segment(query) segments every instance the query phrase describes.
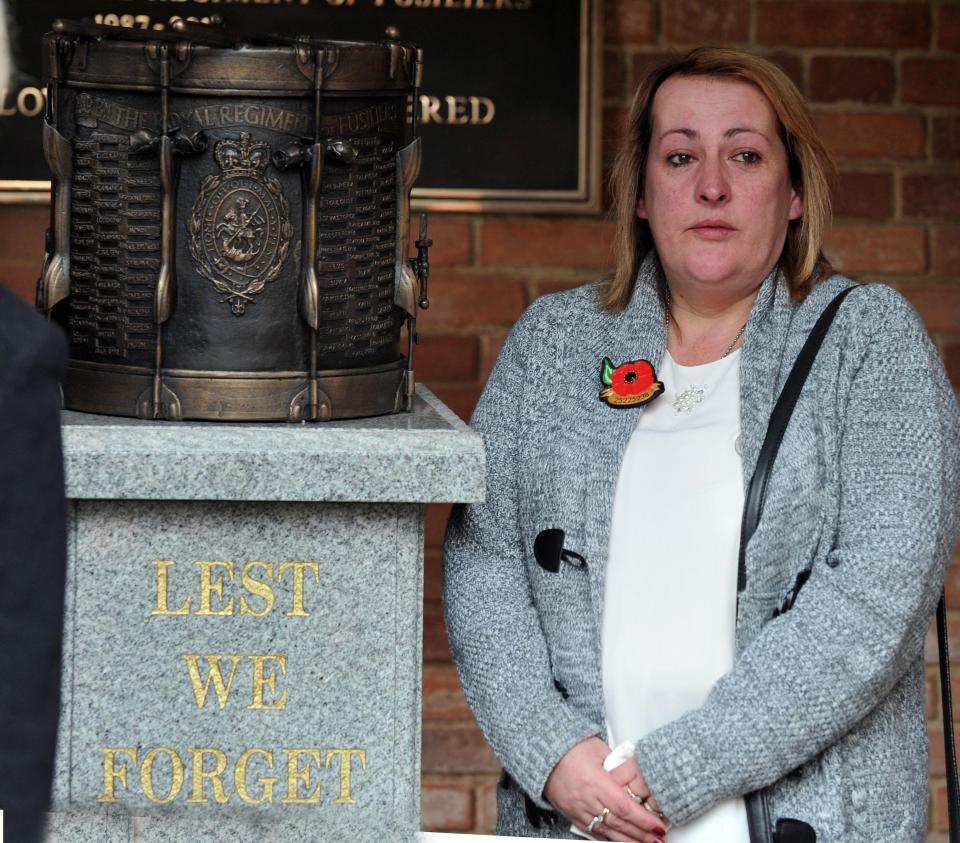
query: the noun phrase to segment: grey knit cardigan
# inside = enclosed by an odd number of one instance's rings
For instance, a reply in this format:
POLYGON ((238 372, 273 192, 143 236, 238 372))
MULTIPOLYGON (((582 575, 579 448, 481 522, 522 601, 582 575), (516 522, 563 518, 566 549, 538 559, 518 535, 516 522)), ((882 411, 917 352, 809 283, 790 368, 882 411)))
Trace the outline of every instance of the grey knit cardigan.
MULTIPOLYGON (((957 404, 938 355, 913 307, 888 285, 870 284, 852 292, 840 308, 796 407, 772 473, 761 523, 746 550, 746 585, 738 600, 735 667, 717 682, 703 706, 637 740, 636 758, 657 800, 673 823, 683 824, 721 800, 765 788, 772 818, 794 817, 813 825, 819 842, 926 839, 929 749, 924 702, 924 641, 957 532, 960 459, 957 404), (791 610, 773 617, 805 568, 811 571, 791 610)), ((599 635, 612 500, 622 453, 643 408, 613 408, 598 399, 603 356, 617 364, 642 358, 659 363, 665 350, 664 313, 654 286, 660 262, 648 254, 626 310, 613 316, 597 307, 597 283, 540 298, 528 308, 509 335, 471 420, 486 448, 487 502, 454 507, 445 537, 444 602, 449 641, 467 699, 487 740, 507 770, 498 789, 498 833, 537 837, 569 837, 569 825, 557 816, 546 822, 533 808, 552 809, 541 793, 550 771, 569 749, 589 736, 605 734, 599 635), (586 557, 585 568, 563 563, 555 574, 536 563, 532 542, 548 527, 565 531, 564 547, 586 557)), ((826 304, 852 280, 834 274, 797 306, 776 271, 764 281, 752 306, 741 355, 741 446, 745 487, 753 472, 774 401, 806 336, 826 304)), ((658 526, 638 511, 634 528, 637 549, 658 526)), ((637 659, 658 641, 637 641, 637 659)))

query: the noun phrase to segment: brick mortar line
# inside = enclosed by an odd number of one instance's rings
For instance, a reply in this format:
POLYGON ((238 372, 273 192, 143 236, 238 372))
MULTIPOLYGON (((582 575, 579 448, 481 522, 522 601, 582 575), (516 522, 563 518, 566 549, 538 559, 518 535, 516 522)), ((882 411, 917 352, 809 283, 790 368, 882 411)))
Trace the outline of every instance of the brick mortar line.
POLYGON ((842 217, 840 222, 834 221, 831 230, 842 231, 856 229, 861 229, 865 227, 879 231, 894 229, 905 229, 913 231, 920 229, 927 230, 928 226, 921 222, 907 222, 875 221, 874 223, 866 225, 862 223, 853 222, 848 218, 842 217))
MULTIPOLYGON (((456 269, 459 275, 477 275, 477 279, 468 283, 482 283, 481 275, 500 272, 524 276, 514 279, 526 288, 528 284, 568 283, 572 285, 587 285, 612 271, 612 267, 599 267, 576 269, 563 265, 552 266, 544 264, 519 267, 510 265, 486 264, 472 269, 479 272, 466 272, 466 267, 456 269)), ((953 227, 957 224, 944 220, 934 220, 924 217, 887 218, 851 217, 835 217, 833 228, 839 231, 855 229, 870 229, 880 231, 895 229, 915 230, 921 228, 929 231, 931 226, 953 227)), ((456 335, 472 336, 472 327, 501 326, 505 323, 497 321, 463 323, 462 321, 431 320, 428 326, 419 331, 426 336, 435 335, 435 329, 442 327, 444 335, 452 333, 456 335)), ((931 270, 929 274, 921 273, 917 283, 936 282, 934 286, 952 286, 958 277, 952 272, 935 273, 931 270)), ((902 273, 894 272, 888 274, 898 283, 905 281, 902 273)), ((887 273, 877 270, 875 275, 878 279, 886 277, 887 273)), ((916 278, 917 273, 907 273, 916 278)))
POLYGON ((893 100, 896 105, 903 106, 903 71, 902 67, 903 55, 903 51, 895 51, 891 58, 894 76, 894 83, 893 100))
POLYGON ((528 280, 536 282, 565 281, 575 281, 589 276, 589 280, 583 282, 588 283, 596 277, 597 273, 609 272, 609 268, 597 267, 573 268, 566 266, 551 267, 547 265, 529 268, 531 271, 525 273, 528 280))
POLYGON ((836 226, 838 221, 848 223, 852 226, 865 227, 875 227, 880 228, 887 224, 898 225, 892 216, 882 218, 847 215, 839 215, 834 213, 833 217, 834 221, 833 225, 836 226))
POLYGON ((882 166, 878 167, 873 167, 868 159, 850 159, 851 166, 843 170, 841 174, 858 174, 881 175, 892 174, 890 169, 882 166))
POLYGON ((445 733, 457 732, 467 730, 476 732, 483 735, 477 724, 472 720, 452 723, 444 721, 437 721, 429 720, 424 723, 425 727, 429 725, 429 729, 424 728, 423 731, 431 731, 445 733))
MULTIPOLYGON (((480 378, 478 365, 478 371, 468 379, 447 379, 429 377, 427 385, 431 388, 435 385, 441 389, 464 386, 482 385, 486 378, 480 378)), ((486 337, 505 338, 509 331, 510 326, 504 325, 499 331, 470 334, 471 333, 456 333, 446 330, 436 334, 434 338, 453 338, 457 339, 470 338, 482 341, 486 337)), ((442 549, 440 544, 430 544, 425 546, 425 550, 438 552, 442 549)), ((478 350, 478 360, 483 357, 482 350, 478 350)), ((494 361, 490 360, 491 366, 494 361)))
POLYGON ((468 772, 456 774, 430 773, 422 773, 421 779, 424 783, 431 784, 443 784, 447 781, 448 777, 456 776, 458 780, 463 779, 465 784, 469 781, 476 785, 484 785, 496 780, 498 774, 492 772, 488 773, 468 772))
POLYGON ((833 112, 838 111, 856 114, 874 112, 885 114, 921 113, 936 116, 952 116, 960 112, 960 102, 956 105, 951 105, 920 103, 907 103, 903 104, 887 103, 870 103, 852 99, 828 100, 819 100, 806 97, 807 103, 811 111, 833 112))
POLYGON ((808 51, 801 51, 797 57, 800 63, 801 71, 801 93, 809 106, 812 110, 813 101, 810 95, 812 84, 812 67, 813 55, 808 51))
POLYGON ((954 50, 933 48, 925 50, 918 48, 896 48, 895 51, 899 60, 916 60, 955 61, 960 61, 960 53, 954 50))
MULTIPOLYGON (((671 41, 665 42, 665 49, 670 50, 675 50, 682 53, 694 48, 703 44, 701 40, 693 41, 671 41)), ((722 42, 722 46, 738 49, 742 49, 754 52, 758 49, 764 49, 759 45, 755 45, 750 41, 748 36, 748 40, 727 40, 722 42)), ((775 47, 767 49, 779 49, 775 47)))
POLYGON ((900 220, 904 218, 903 193, 903 178, 904 172, 902 168, 897 167, 892 170, 893 181, 892 190, 894 219, 900 220))
POLYGON ((39 277, 43 257, 43 252, 41 251, 36 259, 21 257, 0 257, 0 269, 23 269, 36 268, 39 277))
POLYGON ((936 287, 953 287, 957 286, 957 274, 952 272, 934 272, 932 266, 932 260, 930 272, 917 279, 919 284, 936 287), (927 282, 934 282, 928 285, 927 282))
MULTIPOLYGON (((896 64, 901 60, 925 60, 960 61, 960 52, 947 49, 937 49, 931 50, 912 47, 846 47, 822 45, 797 46, 793 45, 762 44, 745 41, 730 41, 723 44, 738 45, 750 44, 752 52, 770 53, 774 52, 783 53, 797 57, 820 58, 881 59, 896 64)), ((638 44, 619 41, 605 42, 604 49, 621 50, 630 56, 649 54, 653 55, 672 50, 680 52, 698 45, 699 42, 664 41, 660 43, 638 44)))
MULTIPOLYGON (((840 165, 855 164, 859 163, 863 166, 871 166, 881 168, 886 168, 890 171, 901 170, 909 168, 907 175, 923 174, 948 175, 955 173, 960 174, 960 161, 931 161, 921 158, 889 158, 861 156, 845 156, 833 155, 834 160, 840 165)), ((935 217, 922 217, 920 218, 933 220, 935 217)))
POLYGON ((939 40, 940 24, 940 12, 942 4, 934 2, 928 4, 931 12, 930 17, 931 24, 930 27, 930 38, 928 46, 929 53, 937 50, 937 44, 939 40))
MULTIPOLYGON (((464 325, 463 323, 459 323, 454 326, 452 330, 445 329, 441 332, 434 332, 433 329, 438 323, 440 326, 454 323, 447 323, 442 322, 433 324, 426 329, 417 329, 422 339, 463 338, 475 338, 486 334, 481 334, 471 333, 473 324, 464 325)), ((504 332, 508 329, 504 328, 504 332)))
POLYGON ((465 277, 478 278, 489 274, 490 270, 509 273, 513 275, 522 275, 526 278, 535 278, 542 273, 560 271, 568 273, 570 277, 575 277, 595 271, 605 271, 603 267, 571 267, 566 264, 560 264, 555 266, 547 264, 505 264, 484 263, 475 265, 458 264, 450 267, 455 269, 456 273, 465 277))
POLYGON ((914 288, 935 289, 955 289, 960 288, 960 280, 953 276, 945 276, 941 277, 929 276, 925 276, 920 278, 903 278, 895 279, 900 288, 910 289, 914 288))
POLYGON ((479 262, 479 247, 482 230, 483 215, 474 215, 470 221, 470 241, 468 251, 469 266, 476 266, 479 262))
MULTIPOLYGON (((853 100, 828 101, 814 100, 808 98, 808 104, 813 112, 821 111, 828 113, 849 113, 853 114, 874 113, 886 115, 893 115, 902 114, 911 115, 935 107, 931 105, 916 103, 897 105, 890 103, 869 103, 853 100)), ((953 110, 960 110, 960 102, 955 106, 938 106, 948 111, 953 110)))

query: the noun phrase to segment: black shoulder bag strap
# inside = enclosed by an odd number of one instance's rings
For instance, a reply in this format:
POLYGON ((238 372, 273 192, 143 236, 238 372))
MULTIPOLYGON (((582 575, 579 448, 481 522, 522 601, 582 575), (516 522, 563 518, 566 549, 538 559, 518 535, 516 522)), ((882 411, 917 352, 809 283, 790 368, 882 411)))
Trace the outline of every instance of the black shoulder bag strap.
MULTIPOLYGON (((815 324, 797 358, 774 408, 746 496, 742 522, 739 555, 738 593, 745 587, 745 549, 759 522, 764 503, 769 476, 792 413, 820 347, 843 300, 855 287, 851 286, 840 292, 825 309, 815 324)), ((938 641, 949 808, 950 843, 960 843, 960 798, 954 737, 944 596, 941 594, 937 612, 938 641)), ((749 831, 751 843, 815 843, 815 831, 803 821, 779 817, 775 828, 771 825, 764 790, 745 795, 749 831)))

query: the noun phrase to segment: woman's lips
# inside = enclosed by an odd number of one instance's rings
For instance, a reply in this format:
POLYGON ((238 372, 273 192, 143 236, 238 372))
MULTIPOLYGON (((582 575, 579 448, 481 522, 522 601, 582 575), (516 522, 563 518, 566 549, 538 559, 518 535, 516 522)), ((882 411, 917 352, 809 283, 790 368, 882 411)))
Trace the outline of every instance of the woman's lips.
POLYGON ((734 235, 735 229, 725 222, 718 220, 705 220, 692 225, 691 230, 700 237, 710 240, 722 240, 734 235))

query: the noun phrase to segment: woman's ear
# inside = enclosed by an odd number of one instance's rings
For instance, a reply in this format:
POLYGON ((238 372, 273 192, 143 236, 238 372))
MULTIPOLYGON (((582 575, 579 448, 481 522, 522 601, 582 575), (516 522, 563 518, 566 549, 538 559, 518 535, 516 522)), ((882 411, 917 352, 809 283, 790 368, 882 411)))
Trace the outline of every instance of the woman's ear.
POLYGON ((804 203, 802 193, 795 188, 791 190, 791 201, 789 211, 789 219, 792 220, 800 219, 803 215, 804 211, 804 203))
POLYGON ((644 198, 641 196, 638 200, 636 208, 636 214, 639 219, 647 219, 647 214, 645 202, 644 198))

